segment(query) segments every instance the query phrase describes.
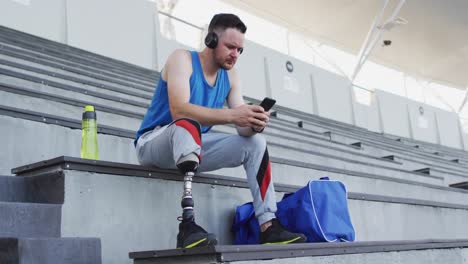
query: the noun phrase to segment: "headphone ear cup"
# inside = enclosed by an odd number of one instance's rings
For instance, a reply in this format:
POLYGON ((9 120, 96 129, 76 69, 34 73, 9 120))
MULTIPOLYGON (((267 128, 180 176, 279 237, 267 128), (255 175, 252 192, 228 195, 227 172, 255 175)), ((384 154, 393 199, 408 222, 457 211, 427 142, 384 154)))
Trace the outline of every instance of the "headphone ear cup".
POLYGON ((209 32, 206 37, 205 40, 205 44, 208 48, 213 49, 215 49, 218 43, 218 37, 216 33, 214 32, 209 32))

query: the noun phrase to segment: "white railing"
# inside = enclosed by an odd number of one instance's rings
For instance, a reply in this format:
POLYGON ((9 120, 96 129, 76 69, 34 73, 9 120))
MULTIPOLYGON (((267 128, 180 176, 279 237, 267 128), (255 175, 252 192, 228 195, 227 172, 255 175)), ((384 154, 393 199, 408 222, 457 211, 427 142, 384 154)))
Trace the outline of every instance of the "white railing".
POLYGON ((204 30, 204 28, 196 25, 187 21, 174 16, 168 13, 162 11, 158 11, 158 13, 175 20, 190 26, 194 28, 198 29, 202 31, 204 30))

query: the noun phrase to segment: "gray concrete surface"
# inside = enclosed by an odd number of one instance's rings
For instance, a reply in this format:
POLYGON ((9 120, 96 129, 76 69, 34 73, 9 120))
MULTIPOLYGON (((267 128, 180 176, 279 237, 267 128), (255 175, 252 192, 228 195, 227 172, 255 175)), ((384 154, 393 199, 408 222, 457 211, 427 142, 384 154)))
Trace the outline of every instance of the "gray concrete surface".
MULTIPOLYGON (((102 242, 104 263, 131 263, 122 261, 129 257, 124 252, 174 248, 178 223, 176 219, 181 211, 179 202, 183 183, 156 179, 130 177, 74 171, 65 171, 65 201, 62 212, 62 235, 67 236, 99 236, 102 242)), ((373 202, 362 200, 348 200, 350 213, 359 241, 381 240, 438 239, 468 238, 468 230, 464 228, 468 210, 392 203, 373 202)), ((230 244, 232 237, 229 231, 233 218, 235 206, 251 200, 248 189, 204 184, 194 184, 194 195, 197 221, 209 231, 217 234, 221 244, 230 244)), ((283 193, 277 193, 277 199, 281 197, 283 193)))
POLYGON ((402 162, 408 166, 408 168, 426 167, 430 167, 442 170, 446 170, 453 171, 460 173, 466 173, 468 169, 466 165, 461 163, 457 163, 447 160, 442 157, 433 155, 432 154, 430 158, 419 154, 411 153, 407 151, 399 150, 391 150, 386 147, 382 146, 372 143, 363 143, 363 151, 369 153, 370 155, 381 156, 396 155, 397 159, 396 160, 402 162))
MULTIPOLYGON (((446 169, 456 169, 460 171, 466 172, 467 168, 466 164, 458 164, 451 161, 447 158, 419 149, 412 148, 408 146, 404 146, 395 141, 388 142, 385 138, 376 134, 370 138, 366 133, 358 132, 354 132, 347 131, 348 129, 344 128, 337 128, 332 125, 327 126, 322 124, 310 124, 305 131, 310 132, 310 129, 317 131, 332 131, 329 138, 333 141, 339 142, 343 144, 351 144, 357 142, 363 142, 363 152, 379 157, 391 155, 397 155, 400 157, 404 164, 407 159, 414 162, 419 163, 423 166, 429 166, 434 167, 441 166, 446 169)), ((274 120, 279 124, 286 126, 294 126, 293 123, 285 121, 283 120, 274 120)), ((352 126, 348 128, 351 130, 352 126)))
POLYGON ((100 240, 96 238, 28 238, 12 239, 0 238, 0 263, 9 264, 85 264, 102 264, 100 244, 100 240))
MULTIPOLYGON (((177 224, 175 219, 180 213, 179 202, 182 186, 180 182, 176 182, 81 172, 67 172, 65 178, 65 204, 62 211, 62 233, 67 236, 102 236, 104 263, 129 263, 128 251, 174 247, 177 224)), ((359 240, 376 240, 434 238, 468 238, 464 221, 468 215, 468 210, 404 204, 350 200, 349 205, 359 240)), ((8 174, 11 167, 61 155, 78 156, 81 131, 1 116, 0 126, 11 128, 0 132, 1 142, 9 151, 0 155, 0 173, 8 174), (18 140, 25 147, 18 148, 18 140)), ((313 148, 313 143, 283 139, 279 136, 267 136, 270 141, 292 145, 303 150, 293 150, 272 144, 270 151, 273 156, 287 157, 294 160, 306 160, 316 164, 325 164, 330 167, 403 179, 419 180, 428 182, 434 179, 395 169, 418 165, 418 161, 399 164, 373 159, 368 155, 357 155, 358 151, 338 151, 347 149, 342 145, 330 143, 334 148, 327 148, 326 141, 322 141, 323 146, 314 148, 317 153, 304 153, 309 148, 313 148), (326 154, 337 158, 322 158, 326 154)), ((231 236, 229 229, 234 206, 251 199, 248 190, 231 187, 197 184, 194 188, 198 220, 211 231, 219 234, 221 242, 229 243, 231 236)), ((466 203, 466 193, 393 181, 335 172, 330 175, 344 181, 350 190, 378 194, 388 194, 395 197, 407 197, 440 201, 466 203)), ((405 255, 403 260, 399 254, 365 255, 360 257, 319 259, 336 263, 372 263, 379 261, 390 263, 396 260, 402 263, 439 263, 452 263, 461 254, 443 252, 427 252, 423 255, 405 255)), ((125 162, 136 163, 130 139, 106 135, 99 135, 101 159, 125 162)), ((34 98, 21 101, 17 95, 8 97, 2 93, 3 104, 13 106, 23 105, 27 109, 47 109, 48 113, 73 116, 81 115, 81 111, 63 104, 57 104, 34 98)), ((47 92, 109 105, 143 114, 145 109, 107 100, 65 91, 60 89, 2 76, 3 80, 47 92)), ((274 172, 279 182, 303 184, 311 177, 318 177, 323 171, 280 163, 273 163, 274 172), (301 177, 289 178, 294 173, 301 177)), ((386 140, 359 130, 346 131, 346 127, 334 122, 329 126, 334 129, 341 128, 345 136, 335 139, 347 144, 361 137, 390 153, 397 151, 404 153, 406 148, 387 146, 386 140)), ((101 91, 101 89, 71 81, 8 67, 1 66, 28 75, 79 87, 91 91, 101 91)), ((118 117, 106 113, 101 115, 105 124, 126 128, 139 125, 139 121, 118 117)), ((438 172, 444 179, 444 184, 460 180, 459 176, 443 170, 438 172)), ((145 75, 140 73, 131 73, 126 66, 121 68, 117 65, 109 71, 128 74, 135 77, 145 75)), ((309 258, 285 261, 274 260, 270 263, 308 263, 316 261, 309 258)), ((411 154, 425 162, 426 153, 411 150, 411 154)), ((111 92, 109 94, 146 102, 146 100, 111 92)), ((239 169, 224 171, 223 175, 240 175, 239 169)), ((317 132, 329 131, 325 125, 318 125, 313 127, 317 132)), ((95 65, 105 65, 106 61, 98 58, 95 65)), ((79 60, 93 65, 93 59, 79 60)), ((26 65, 47 69, 38 65, 30 63, 26 65)), ((467 253, 463 250, 462 255, 465 262, 467 253)))
MULTIPOLYGON (((118 82, 112 82, 111 79, 106 79, 98 80, 94 77, 87 76, 82 74, 79 74, 65 70, 62 65, 53 65, 57 67, 52 67, 52 65, 46 65, 41 61, 31 61, 31 57, 19 58, 14 57, 2 54, 1 49, 0 50, 0 56, 1 64, 17 68, 26 67, 29 69, 37 69, 43 74, 59 78, 55 81, 62 79, 75 80, 72 82, 86 84, 91 87, 106 87, 108 91, 112 92, 113 88, 116 88, 120 90, 125 90, 130 93, 141 94, 148 96, 152 96, 152 93, 146 91, 149 85, 145 86, 136 85, 135 83, 128 82, 124 83, 118 82), (144 91, 140 88, 146 89, 144 91)), ((154 83, 152 87, 156 88, 156 83, 154 83)))
POLYGON ((61 211, 61 205, 57 204, 20 203, 8 202, 0 202, 0 237, 60 237, 61 211))
MULTIPOLYGON (((31 96, 21 95, 3 91, 0 89, 0 105, 34 111, 38 111, 45 114, 56 115, 77 120, 81 120, 82 114, 84 111, 84 106, 77 106, 68 104, 35 97, 31 96)), ((115 127, 119 127, 125 129, 130 129, 135 131, 139 128, 141 121, 135 118, 110 113, 103 111, 96 110, 98 125, 103 125, 115 127)))
POLYGON ((70 48, 69 46, 53 43, 32 37, 29 36, 17 38, 16 33, 11 34, 2 30, 2 34, 0 34, 0 40, 3 45, 7 44, 19 48, 41 53, 53 58, 60 58, 68 61, 72 61, 78 64, 84 64, 107 71, 118 74, 122 74, 134 77, 140 79, 151 80, 155 77, 154 72, 148 69, 140 67, 120 61, 115 60, 99 55, 82 50, 70 48))
MULTIPOLYGON (((360 173, 353 174, 344 172, 332 172, 307 168, 272 162, 272 170, 274 181, 278 183, 298 185, 304 187, 309 180, 317 180, 322 177, 328 176, 330 179, 340 181, 345 184, 348 191, 380 195, 386 195, 396 197, 400 197, 461 204, 468 204, 468 192, 456 192, 448 188, 438 189, 438 185, 431 187, 405 183, 389 179, 382 179, 365 177, 360 173)), ((212 172, 216 174, 234 177, 245 178, 245 174, 242 167, 236 167, 238 168, 223 169, 212 172)))
MULTIPOLYGON (((115 107, 121 109, 126 109, 135 113, 144 114, 146 110, 146 107, 131 105, 119 102, 118 99, 114 100, 99 98, 95 96, 90 95, 83 92, 75 92, 71 90, 66 90, 70 88, 63 89, 57 86, 64 85, 61 81, 60 85, 55 86, 49 85, 44 85, 41 79, 36 79, 36 81, 30 81, 20 78, 8 76, 2 74, 0 79, 0 83, 9 84, 23 88, 30 89, 41 92, 60 95, 65 97, 72 98, 79 100, 83 100, 87 101, 91 103, 102 104, 115 107)), ((105 91, 98 91, 100 93, 105 95, 103 96, 111 96, 105 91)), ((86 88, 80 88, 86 91, 92 91, 88 87, 86 88)), ((145 101, 141 99, 135 100, 131 99, 134 101, 145 101)), ((126 99, 122 95, 118 98, 126 99)), ((4 69, 4 66, 0 67, 4 69)))
MULTIPOLYGON (((79 156, 81 131, 24 120, 6 117, 2 117, 5 126, 13 128, 9 130, 4 130, 1 137, 4 146, 13 146, 16 138, 25 138, 21 148, 17 148, 9 153, 3 153, 2 164, 4 174, 10 174, 10 168, 62 155, 79 156), (29 140, 33 134, 39 137, 40 141, 29 140), (55 145, 55 148, 50 148, 49 145, 55 145), (26 152, 31 155, 20 155, 26 152), (34 151, 41 148, 40 152, 34 151)), ((349 185, 349 191, 368 190, 369 193, 394 195, 400 197, 409 197, 432 200, 438 200, 450 202, 464 202, 462 194, 444 195, 440 192, 429 188, 413 186, 401 187, 405 184, 393 184, 390 180, 378 181, 364 178, 355 173, 349 176, 346 172, 332 173, 305 168, 299 166, 283 165, 273 162, 273 173, 278 182, 286 183, 291 182, 303 184, 310 179, 328 175, 336 179, 340 179, 349 185), (398 188, 386 188, 390 186, 401 186, 398 188), (294 175, 293 179, 289 175, 294 175)), ((134 150, 131 139, 99 134, 99 139, 101 159, 120 162, 137 163, 134 154, 134 150)), ((244 178, 244 174, 242 168, 224 170, 221 174, 244 178)), ((421 176, 420 182, 429 182, 427 177, 421 176)))
MULTIPOLYGON (((437 175, 442 175, 443 177, 443 173, 444 173, 446 172, 441 172, 437 175)), ((380 162, 384 162, 382 161, 380 161, 376 160, 378 161, 373 161, 378 163, 380 162)), ((355 156, 355 157, 353 158, 358 159, 360 158, 355 156)), ((46 87, 48 89, 52 89, 54 88, 46 87)), ((459 179, 455 179, 454 181, 459 181, 459 179)), ((404 169, 408 169, 407 167, 403 167, 404 169)), ((346 156, 346 154, 343 154, 343 156, 346 156)), ((326 151, 326 147, 324 150, 326 151)), ((127 108, 130 107, 129 105, 127 108)))
POLYGON ((58 174, 53 174, 41 176, 27 177, 0 176, 0 202, 35 203, 48 203, 59 204, 63 203, 63 177, 58 174))
MULTIPOLYGON (((272 155, 284 157, 301 161, 311 162, 317 164, 326 164, 330 166, 344 169, 348 169, 377 174, 384 176, 384 175, 398 178, 398 177, 411 179, 418 176, 413 173, 402 170, 394 170, 389 166, 381 167, 371 163, 378 161, 374 159, 371 159, 367 162, 362 162, 359 164, 355 161, 353 161, 352 156, 348 156, 347 161, 343 160, 340 156, 342 155, 342 151, 335 151, 334 156, 325 157, 319 153, 311 154, 302 152, 304 151, 287 149, 282 147, 271 144, 269 148, 272 155)), ((68 117, 72 117, 77 115, 81 115, 81 109, 77 107, 69 107, 70 111, 76 111, 68 117)), ((5 133, 9 135, 10 140, 14 140, 18 136, 14 132, 13 126, 9 126, 13 129, 9 134, 7 130, 5 133)), ((44 108, 48 107, 53 109, 49 111, 59 110, 54 104, 47 104, 45 100, 43 103, 44 108)), ((103 118, 99 118, 99 123, 110 124, 105 122, 111 120, 102 121, 103 118)), ((115 115, 111 117, 118 120, 122 117, 115 115)), ((102 152, 106 154, 105 144, 103 144, 102 152)), ((63 155, 77 156, 66 152, 68 153, 63 155)), ((381 163, 390 164, 389 162, 381 161, 381 163)), ((131 162, 135 158, 123 162, 131 162)), ((277 142, 281 140, 271 139, 277 142)), ((74 143, 79 143, 80 139, 74 143)), ((287 145, 288 141, 283 143, 287 143, 283 145, 287 145)), ((43 137, 47 136, 46 132, 43 137)), ((130 146, 126 145, 127 149, 130 146)), ((25 104, 25 106, 32 104, 25 104)), ((115 159, 109 159, 116 161, 115 159)))
POLYGON ((454 248, 450 249, 430 249, 422 250, 400 251, 370 253, 339 255, 325 256, 303 257, 266 260, 219 262, 211 260, 194 257, 189 257, 183 260, 167 258, 163 258, 159 260, 140 260, 133 262, 136 264, 200 264, 204 263, 245 264, 332 264, 392 264, 396 263, 401 264, 437 264, 441 263, 448 264, 464 264, 468 263, 468 249, 464 248, 454 248))
MULTIPOLYGON (((339 168, 355 170, 387 176, 412 179, 415 174, 401 169, 393 170, 391 169, 401 165, 395 163, 377 159, 364 155, 357 155, 350 151, 339 151, 329 148, 325 145, 315 147, 311 145, 310 150, 308 146, 304 147, 302 143, 291 140, 280 139, 279 134, 277 138, 269 137, 270 141, 279 142, 286 147, 275 146, 274 143, 270 145, 270 151, 272 154, 279 153, 283 156, 292 159, 320 164, 326 164, 339 168), (294 146, 303 150, 296 150, 286 149, 290 146, 294 146), (305 153, 304 151, 312 151, 315 153, 305 153)), ((22 107, 25 109, 36 110, 40 109, 46 113, 63 112, 67 110, 68 113, 62 115, 65 117, 75 118, 82 115, 82 108, 74 106, 69 106, 59 103, 50 102, 44 99, 40 99, 17 95, 4 92, 3 104, 13 106, 22 107)), ((103 112, 99 119, 99 123, 104 125, 119 126, 123 124, 128 128, 139 126, 139 120, 103 112)))
MULTIPOLYGON (((81 139, 81 130, 66 128, 61 126, 45 124, 21 119, 4 116, 0 116, 0 127, 5 127, 9 129, 0 129, 0 145, 9 151, 0 151, 0 175, 11 175, 11 168, 43 160, 65 155, 76 157, 80 157, 81 139)), ((109 160, 119 162, 123 162, 136 164, 137 162, 135 151, 131 139, 102 134, 98 134, 99 156, 100 160, 109 160)))
POLYGON ((3 40, 0 40, 1 45, 0 48, 0 52, 3 54, 9 54, 14 53, 13 57, 18 57, 17 54, 21 54, 21 56, 27 60, 34 61, 38 60, 42 62, 43 61, 51 62, 59 67, 72 67, 85 75, 90 74, 97 74, 102 76, 106 78, 111 78, 115 80, 123 81, 145 86, 153 84, 159 77, 145 80, 140 77, 136 77, 130 76, 126 74, 120 74, 110 71, 107 67, 103 68, 97 68, 92 65, 88 64, 84 64, 76 63, 70 60, 64 59, 61 57, 56 57, 50 56, 41 52, 22 48, 12 44, 4 43, 3 40))
MULTIPOLYGON (((31 163, 64 155, 69 156, 79 157, 80 144, 81 140, 81 131, 52 125, 43 124, 36 122, 2 116, 0 119, 0 123, 12 129, 0 131, 0 143, 13 150, 9 153, 0 153, 2 174, 10 174, 11 168, 31 163), (24 138, 21 148, 13 148, 16 138, 24 138), (42 140, 35 140, 31 138, 33 134, 42 140), (22 155, 22 153, 29 153, 29 155, 22 155), (55 148, 49 148, 52 144, 55 148), (42 151, 35 151, 38 149, 42 151)), ((291 182, 303 184, 308 180, 314 177, 329 175, 338 179, 343 179, 345 183, 349 183, 352 191, 356 188, 370 191, 378 193, 381 190, 386 190, 385 193, 391 194, 404 195, 406 188, 402 189, 385 188, 387 182, 391 182, 391 178, 384 181, 375 182, 371 179, 367 180, 359 176, 359 171, 350 175, 341 172, 332 174, 326 171, 319 171, 299 166, 286 165, 273 162, 273 173, 278 182, 282 182, 286 183, 291 182), (379 188, 375 188, 378 183, 379 188), (289 177, 294 174, 293 178, 289 177)), ((98 141, 100 148, 100 159, 105 160, 128 163, 137 164, 132 139, 100 134, 98 134, 98 141)), ((244 178, 244 173, 241 167, 236 169, 224 169, 221 174, 226 175, 244 178)), ((417 197, 419 195, 426 198, 431 198, 432 189, 425 191, 409 192, 406 194, 417 197)), ((418 176, 418 179, 413 178, 413 180, 429 183, 431 179, 424 176, 418 176)), ((458 197, 449 195, 446 199, 452 201, 458 197)), ((431 182, 434 184, 440 184, 439 180, 431 182)), ((323 164, 329 167, 334 167, 330 164, 323 164)), ((280 153, 280 157, 286 157, 280 153)), ((278 157, 277 155, 272 155, 272 157, 278 157)), ((383 176, 379 174, 375 176, 383 176)), ((390 176, 395 178, 395 175, 390 176)))

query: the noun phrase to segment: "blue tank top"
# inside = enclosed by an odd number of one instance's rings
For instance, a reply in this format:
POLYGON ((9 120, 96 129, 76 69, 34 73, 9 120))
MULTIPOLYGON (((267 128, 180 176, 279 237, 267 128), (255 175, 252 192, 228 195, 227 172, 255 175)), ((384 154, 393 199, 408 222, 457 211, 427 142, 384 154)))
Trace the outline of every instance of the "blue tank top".
MULTIPOLYGON (((194 51, 191 51, 192 67, 192 73, 190 77, 190 103, 210 108, 221 108, 223 107, 230 90, 230 84, 227 72, 223 69, 218 70, 217 74, 217 78, 214 86, 209 85, 204 76, 199 57, 198 52, 194 51)), ((173 120, 171 115, 169 106, 167 82, 163 80, 162 75, 161 75, 150 105, 137 132, 135 141, 135 143, 142 134, 153 129, 157 126, 163 126, 171 123, 173 120)), ((202 126, 202 133, 208 132, 211 128, 211 126, 202 126)))

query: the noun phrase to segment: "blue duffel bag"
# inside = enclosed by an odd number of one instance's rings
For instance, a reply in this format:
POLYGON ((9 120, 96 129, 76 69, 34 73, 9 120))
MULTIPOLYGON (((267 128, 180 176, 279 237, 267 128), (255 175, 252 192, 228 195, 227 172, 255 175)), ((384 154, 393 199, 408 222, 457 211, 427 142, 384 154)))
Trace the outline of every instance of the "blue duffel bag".
MULTIPOLYGON (((285 228, 292 232, 299 232, 307 235, 307 242, 342 242, 355 240, 355 232, 350 217, 347 204, 347 193, 344 184, 338 181, 330 181, 327 177, 320 180, 314 181, 310 181, 306 186, 291 194, 286 194, 281 202, 277 203, 278 211, 277 209, 276 216, 285 228)), ((258 244, 260 230, 258 222, 254 214, 254 209, 252 203, 247 203, 237 207, 234 222, 231 231, 234 231, 234 244, 258 244)))
POLYGON ((237 207, 234 222, 230 231, 234 233, 234 244, 238 245, 253 244, 258 244, 259 242, 260 227, 257 219, 255 216, 254 208, 252 202, 250 202, 237 207))
POLYGON ((350 217, 347 202, 347 194, 346 189, 343 183, 338 181, 330 181, 327 177, 320 180, 311 181, 304 187, 292 194, 286 195, 281 202, 277 203, 278 209, 276 215, 285 228, 292 232, 300 232, 307 236, 307 242, 346 242, 355 240, 355 232, 350 217))

